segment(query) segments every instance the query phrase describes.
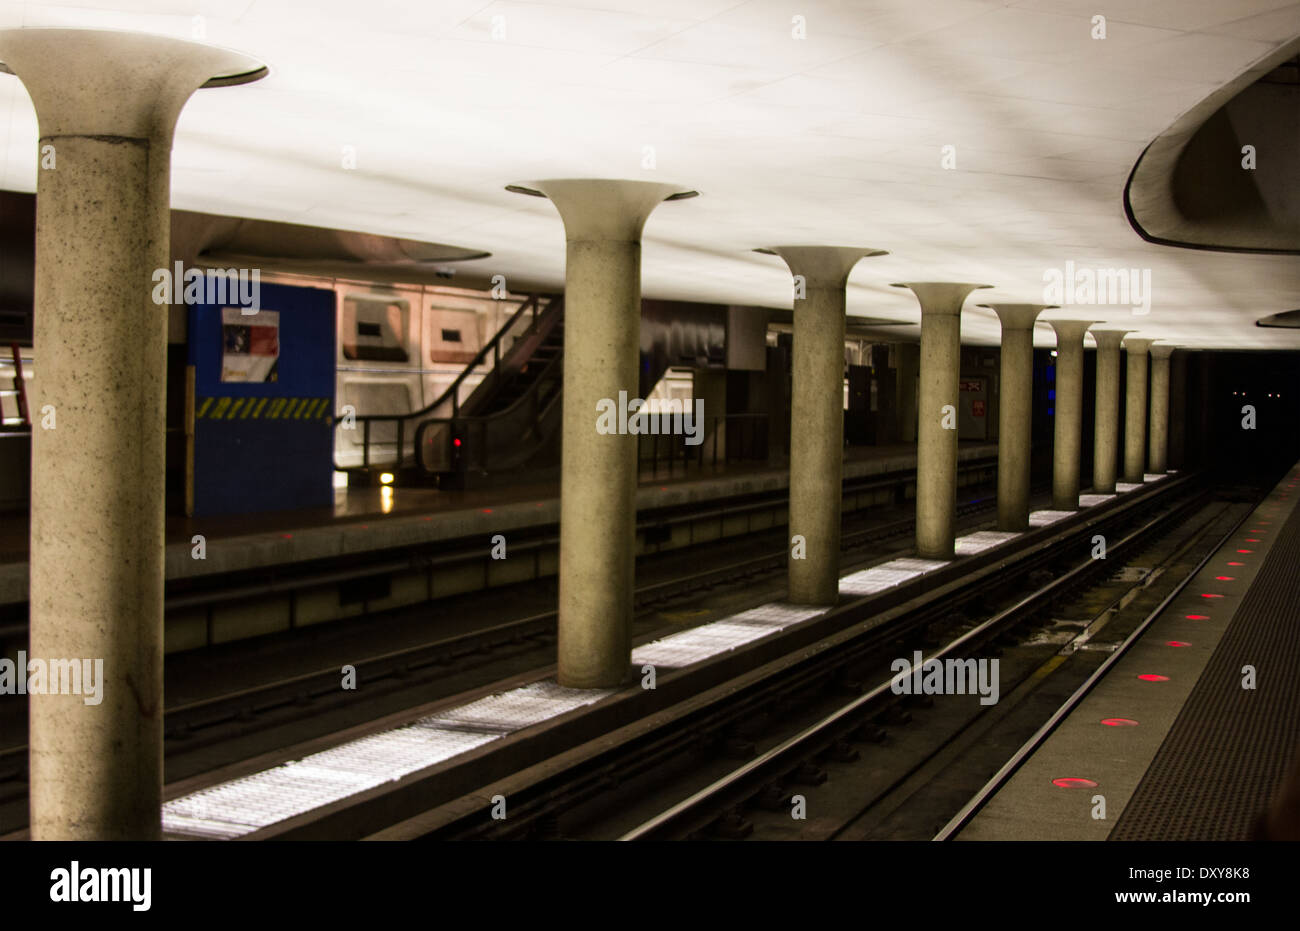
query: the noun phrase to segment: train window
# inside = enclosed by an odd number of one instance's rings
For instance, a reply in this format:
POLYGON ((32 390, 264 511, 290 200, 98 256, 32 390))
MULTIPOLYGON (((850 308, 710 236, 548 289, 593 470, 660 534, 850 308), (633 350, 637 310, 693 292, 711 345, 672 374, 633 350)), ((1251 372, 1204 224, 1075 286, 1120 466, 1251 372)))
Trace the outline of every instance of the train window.
POLYGON ((461 365, 474 361, 481 345, 480 330, 481 323, 478 311, 466 308, 443 306, 432 304, 428 311, 429 361, 436 364, 448 363, 461 365))
POLYGON ((380 296, 366 297, 347 297, 344 302, 342 326, 340 334, 344 357, 350 360, 359 360, 403 363, 410 360, 406 347, 410 306, 406 301, 386 299, 380 296))

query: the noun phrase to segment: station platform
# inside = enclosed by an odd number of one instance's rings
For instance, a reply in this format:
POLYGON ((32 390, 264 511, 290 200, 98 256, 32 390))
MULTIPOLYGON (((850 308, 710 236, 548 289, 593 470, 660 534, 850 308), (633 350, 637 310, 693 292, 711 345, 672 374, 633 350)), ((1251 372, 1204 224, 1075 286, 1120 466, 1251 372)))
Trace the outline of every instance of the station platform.
POLYGON ((1261 817, 1295 765, 1300 737, 1300 464, 1295 465, 1185 584, 1168 598, 1077 694, 1075 706, 1045 737, 1022 747, 1023 761, 956 836, 957 840, 1244 840, 1261 837, 1261 817))
MULTIPOLYGON (((288 511, 204 519, 168 517, 166 533, 165 576, 168 581, 212 576, 476 537, 558 524, 560 514, 558 482, 459 492, 417 488, 355 488, 338 490, 333 509, 288 511), (206 558, 194 560, 192 538, 199 533, 205 538, 206 558)), ((788 467, 752 463, 735 463, 671 469, 662 465, 657 473, 642 475, 636 501, 637 511, 682 507, 741 496, 776 492, 788 487, 788 467)), ((27 546, 29 525, 26 513, 0 519, 0 605, 24 603, 28 596, 27 546)), ((872 447, 846 447, 843 474, 844 481, 916 469, 916 452, 914 443, 872 447)), ((997 443, 972 441, 960 443, 958 457, 961 462, 997 456, 997 443)))

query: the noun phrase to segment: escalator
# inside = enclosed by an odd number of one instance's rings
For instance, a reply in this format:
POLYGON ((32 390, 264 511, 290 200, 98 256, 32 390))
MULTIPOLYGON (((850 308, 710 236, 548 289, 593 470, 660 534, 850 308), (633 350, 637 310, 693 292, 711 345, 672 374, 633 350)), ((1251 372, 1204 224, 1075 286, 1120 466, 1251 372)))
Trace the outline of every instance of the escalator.
POLYGON ((415 448, 420 472, 433 477, 441 488, 461 489, 520 479, 548 480, 558 475, 563 377, 564 313, 562 297, 555 297, 535 317, 532 323, 450 418, 427 418, 416 427, 415 448))
MULTIPOLYGON (((523 481, 542 482, 559 479, 565 322, 563 297, 534 298, 525 303, 466 367, 464 371, 433 405, 409 414, 357 417, 365 450, 360 475, 369 478, 379 470, 395 473, 398 484, 461 489, 523 481), (372 456, 382 436, 386 449, 402 451, 401 462, 378 465, 372 456), (468 376, 490 364, 492 369, 462 401, 459 391, 468 376)), ((641 398, 647 396, 671 366, 724 366, 724 319, 712 308, 665 301, 644 301, 642 307, 642 333, 638 385, 641 398)))
POLYGON ((562 382, 560 365, 563 342, 563 299, 532 294, 523 302, 434 402, 418 410, 403 413, 357 415, 351 424, 340 418, 336 425, 356 430, 354 447, 360 454, 360 464, 336 467, 348 473, 348 485, 370 485, 380 482, 406 486, 465 487, 469 480, 491 470, 528 466, 535 456, 543 467, 558 460, 559 399, 562 382))

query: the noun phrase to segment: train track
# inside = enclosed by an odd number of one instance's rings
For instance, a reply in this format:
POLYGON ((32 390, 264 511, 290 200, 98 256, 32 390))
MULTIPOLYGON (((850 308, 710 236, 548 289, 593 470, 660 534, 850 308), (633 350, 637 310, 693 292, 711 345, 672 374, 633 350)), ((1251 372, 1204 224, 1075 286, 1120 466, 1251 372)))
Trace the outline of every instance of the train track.
MULTIPOLYGON (((220 729, 224 725, 236 725, 241 738, 257 729, 259 720, 278 726, 320 714, 319 706, 341 698, 339 665, 333 664, 167 708, 165 714, 165 736, 171 747, 188 752, 229 739, 220 729)), ((534 643, 545 646, 554 640, 558 614, 550 610, 461 634, 372 655, 353 663, 358 681, 366 684, 368 695, 379 696, 384 688, 400 692, 443 677, 449 667, 468 659, 480 665, 501 649, 534 643)), ((688 595, 712 590, 753 585, 784 572, 787 556, 784 548, 635 589, 635 610, 640 616, 688 595)), ((910 535, 915 523, 911 517, 845 532, 840 543, 846 568, 858 553, 910 535)), ((0 749, 0 783, 10 783, 9 790, 0 789, 0 804, 26 792, 26 744, 0 749)), ((958 516, 968 517, 993 512, 990 498, 959 503, 958 516)), ((874 487, 885 483, 875 478, 867 484, 874 487)), ((894 476, 893 483, 907 481, 906 477, 894 476)))
POLYGON ((817 781, 821 777, 813 760, 821 753, 848 754, 848 740, 880 739, 884 728, 906 720, 909 714, 887 683, 867 688, 864 670, 881 664, 882 658, 896 656, 900 644, 934 638, 938 629, 966 620, 953 611, 964 603, 975 614, 983 601, 1015 584, 1033 586, 1035 593, 950 641, 948 649, 971 646, 975 640, 996 639, 1016 620, 1026 619, 1106 566, 1091 560, 1052 570, 1077 535, 1128 528, 1110 552, 1122 554, 1157 529, 1181 518, 1197 503, 1190 477, 1183 475, 1153 495, 1118 505, 1112 512, 1057 535, 1030 554, 944 599, 938 590, 935 599, 881 623, 839 632, 809 647, 797 647, 782 663, 771 663, 698 694, 642 724, 627 727, 583 751, 575 750, 521 769, 512 777, 370 835, 381 839, 508 838, 561 835, 560 820, 583 819, 582 810, 607 806, 624 812, 637 801, 637 785, 654 792, 704 759, 715 766, 719 754, 746 757, 759 739, 751 731, 755 721, 787 719, 838 689, 856 697, 839 705, 815 731, 802 728, 767 753, 730 770, 701 792, 621 836, 684 836, 727 821, 732 810, 752 797, 771 796, 771 786, 780 781, 817 781), (472 804, 489 792, 509 792, 512 813, 508 821, 494 822, 472 804), (1177 491, 1182 496, 1175 508, 1164 503, 1177 491), (1157 518, 1144 517, 1154 507, 1162 508, 1157 518))
MULTIPOLYGON (((1222 545, 1233 538, 1251 515, 1249 508, 1243 508, 1243 514, 1206 550, 1205 554, 1115 648, 1104 661, 1056 710, 1043 724, 935 835, 933 839, 937 841, 952 840, 974 818, 987 802, 1046 740, 1057 727, 1081 702, 1162 613, 1185 589, 1210 561, 1222 545)), ((1165 565, 1171 565, 1207 536, 1216 522, 1208 521, 1201 530, 1182 544, 1165 560, 1165 565)), ((1091 626, 1080 637, 1090 632, 1091 626)))
MULTIPOLYGON (((853 732, 860 729, 864 718, 878 717, 882 708, 897 700, 892 690, 893 678, 886 678, 751 760, 711 782, 686 798, 620 835, 622 841, 706 836, 747 837, 751 826, 742 813, 745 806, 755 801, 770 807, 775 800, 788 809, 790 793, 781 788, 809 780, 809 773, 821 774, 814 784, 819 784, 826 773, 817 763, 828 755, 843 760, 855 758, 856 752, 849 749, 853 732)), ((975 655, 1037 615, 1065 592, 1078 587, 1098 567, 1089 560, 925 655, 926 661, 975 655)), ((1209 535, 1228 506, 1224 506, 1191 534, 1150 573, 1120 588, 1075 638, 1062 649, 1062 654, 1080 649, 1109 617, 1209 535)), ((912 759, 866 803, 835 826, 820 825, 818 839, 839 839, 852 827, 872 818, 873 809, 944 753, 965 731, 952 732, 912 759)), ((1194 504, 1160 515, 1108 548, 1108 559, 1115 559, 1141 547, 1153 533, 1182 519, 1194 504)), ((941 833, 939 839, 953 835, 1032 750, 1027 744, 941 833)), ((1078 693, 1052 717, 1041 733, 1045 735, 1082 696, 1078 693)), ((993 704, 976 716, 973 725, 984 715, 1006 712, 1006 708, 993 704)), ((1027 674, 1003 690, 1008 695, 1031 677, 1027 674)), ((1114 653, 1088 683, 1089 687, 1119 654, 1114 653)), ((1179 585, 1179 590, 1195 573, 1195 569, 1179 585)), ((1126 644, 1146 626, 1144 622, 1126 644)))

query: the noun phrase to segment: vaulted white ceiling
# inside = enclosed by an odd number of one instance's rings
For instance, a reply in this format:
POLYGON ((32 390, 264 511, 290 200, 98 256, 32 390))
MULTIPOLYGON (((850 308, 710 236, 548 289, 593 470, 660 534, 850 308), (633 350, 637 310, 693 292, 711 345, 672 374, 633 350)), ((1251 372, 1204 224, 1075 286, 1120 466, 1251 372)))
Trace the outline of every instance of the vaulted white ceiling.
MULTIPOLYGON (((0 0, 0 25, 138 29, 203 40, 258 56, 272 71, 261 83, 196 92, 181 117, 173 152, 174 207, 380 233, 491 251, 474 275, 505 274, 511 287, 563 285, 563 226, 549 202, 505 192, 506 183, 558 177, 614 177, 668 181, 701 191, 702 197, 659 206, 646 227, 642 270, 645 296, 790 307, 790 281, 782 261, 750 252, 755 246, 817 242, 888 249, 891 255, 861 261, 849 281, 849 314, 917 322, 915 298, 888 285, 897 280, 985 281, 978 303, 1039 300, 1048 268, 1150 269, 1151 313, 1137 317, 1126 307, 1072 307, 1056 315, 1103 319, 1191 347, 1300 348, 1300 331, 1255 328, 1259 316, 1300 307, 1300 262, 1296 258, 1181 250, 1144 243, 1124 220, 1122 186, 1143 148, 1190 107, 1300 34, 1300 3, 1260 0, 575 0, 569 3, 474 0, 92 0, 27 4, 0 0), (1106 16, 1106 38, 1093 39, 1097 14, 1106 16), (345 146, 355 147, 355 168, 344 168, 345 146), (943 167, 948 145, 956 167, 943 167)), ((37 122, 20 81, 0 75, 0 188, 35 190, 37 122)), ((997 318, 969 302, 962 339, 975 343, 997 342, 997 318)), ((1055 342, 1044 325, 1036 342, 1055 342)))

